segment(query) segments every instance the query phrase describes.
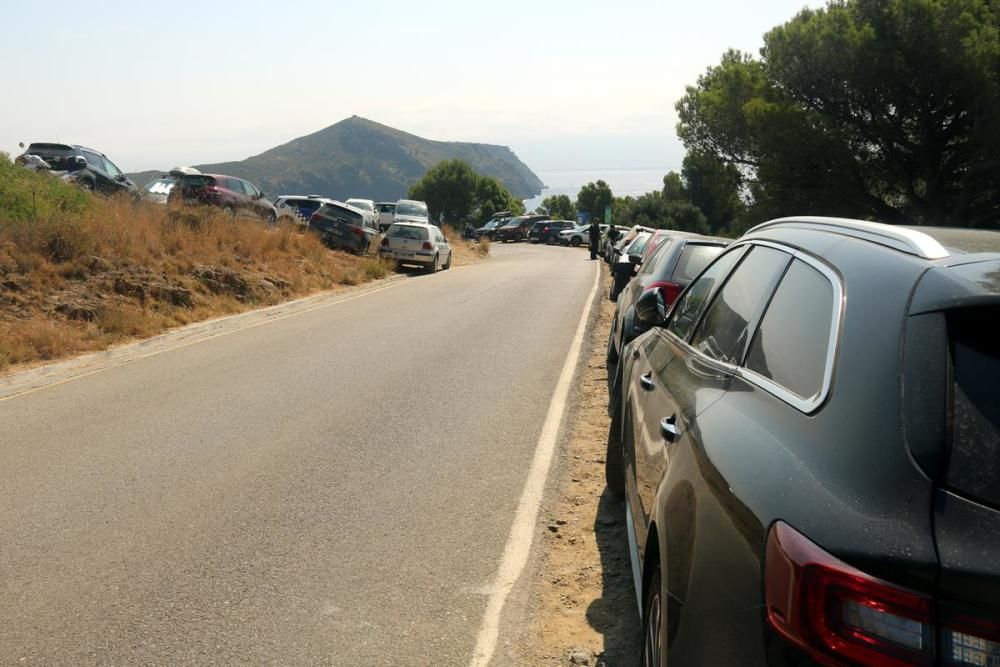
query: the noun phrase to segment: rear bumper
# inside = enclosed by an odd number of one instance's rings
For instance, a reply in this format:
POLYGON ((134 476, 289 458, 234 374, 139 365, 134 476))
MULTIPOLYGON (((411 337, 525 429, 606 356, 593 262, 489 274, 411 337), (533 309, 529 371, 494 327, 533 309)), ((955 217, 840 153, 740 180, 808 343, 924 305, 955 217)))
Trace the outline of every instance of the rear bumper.
POLYGON ((391 249, 380 248, 379 252, 379 256, 385 259, 393 260, 399 263, 416 264, 431 264, 434 260, 434 255, 433 251, 403 251, 391 249))

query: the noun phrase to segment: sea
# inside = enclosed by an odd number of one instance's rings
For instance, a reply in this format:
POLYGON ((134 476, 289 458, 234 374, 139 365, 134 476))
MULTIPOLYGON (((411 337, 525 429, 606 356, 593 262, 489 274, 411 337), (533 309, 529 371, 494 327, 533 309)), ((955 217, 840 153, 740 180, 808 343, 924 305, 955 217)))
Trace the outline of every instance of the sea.
POLYGON ((537 170, 537 174, 546 187, 541 194, 533 198, 524 200, 526 210, 530 211, 537 207, 547 196, 564 194, 574 201, 582 186, 588 183, 603 180, 610 185, 614 196, 636 196, 656 190, 661 190, 663 186, 663 178, 670 170, 669 166, 661 168, 629 169, 577 169, 537 170))

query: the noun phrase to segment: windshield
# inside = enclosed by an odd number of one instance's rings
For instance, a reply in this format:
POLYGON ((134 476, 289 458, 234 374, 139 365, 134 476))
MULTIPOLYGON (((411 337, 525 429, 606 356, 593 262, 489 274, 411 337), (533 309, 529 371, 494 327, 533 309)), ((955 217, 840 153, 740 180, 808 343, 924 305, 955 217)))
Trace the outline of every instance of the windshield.
POLYGON ((398 215, 412 216, 427 217, 428 213, 426 206, 418 202, 400 202, 395 209, 395 213, 398 215))

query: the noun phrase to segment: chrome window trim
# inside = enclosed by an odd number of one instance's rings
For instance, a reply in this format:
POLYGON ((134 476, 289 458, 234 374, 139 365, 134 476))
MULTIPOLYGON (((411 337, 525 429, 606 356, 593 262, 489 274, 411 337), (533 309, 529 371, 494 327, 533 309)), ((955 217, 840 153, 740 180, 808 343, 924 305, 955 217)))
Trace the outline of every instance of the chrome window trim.
MULTIPOLYGON (((831 389, 840 343, 846 297, 841 277, 834 269, 819 259, 797 248, 757 239, 749 239, 729 245, 725 251, 745 245, 758 245, 772 248, 791 255, 792 261, 799 260, 815 269, 828 280, 833 290, 830 336, 827 346, 823 378, 819 392, 811 397, 803 398, 779 384, 749 369, 745 365, 751 347, 759 332, 761 322, 766 315, 774 295, 784 279, 788 266, 771 294, 750 338, 749 343, 738 365, 732 364, 715 359, 697 349, 665 327, 663 331, 671 340, 679 344, 685 351, 696 354, 711 364, 764 390, 805 414, 812 414, 825 402, 831 389)), ((690 333, 689 338, 699 330, 704 316, 725 284, 713 294, 690 333)), ((726 278, 726 282, 742 263, 742 258, 726 278)), ((700 274, 691 284, 700 278, 700 274)))
POLYGON ((848 235, 892 248, 927 259, 942 259, 950 256, 949 251, 931 236, 917 230, 888 224, 832 217, 808 216, 775 219, 758 225, 749 230, 746 234, 751 235, 774 227, 797 228, 817 228, 848 235))

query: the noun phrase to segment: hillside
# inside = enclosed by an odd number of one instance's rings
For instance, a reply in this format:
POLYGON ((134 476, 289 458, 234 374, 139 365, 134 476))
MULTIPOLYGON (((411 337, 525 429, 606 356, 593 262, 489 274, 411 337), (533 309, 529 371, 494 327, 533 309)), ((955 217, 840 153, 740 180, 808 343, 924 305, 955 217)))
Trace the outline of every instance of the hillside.
MULTIPOLYGON (((392 201, 405 196, 409 186, 423 176, 429 169, 442 160, 459 159, 466 161, 479 173, 497 178, 518 198, 528 198, 539 194, 544 184, 508 147, 498 145, 428 140, 357 116, 353 116, 324 129, 238 162, 196 165, 202 171, 243 177, 255 183, 271 196, 282 194, 319 194, 341 199, 361 197, 392 201)), ((129 175, 137 184, 142 185, 163 172, 149 171, 129 175)))

